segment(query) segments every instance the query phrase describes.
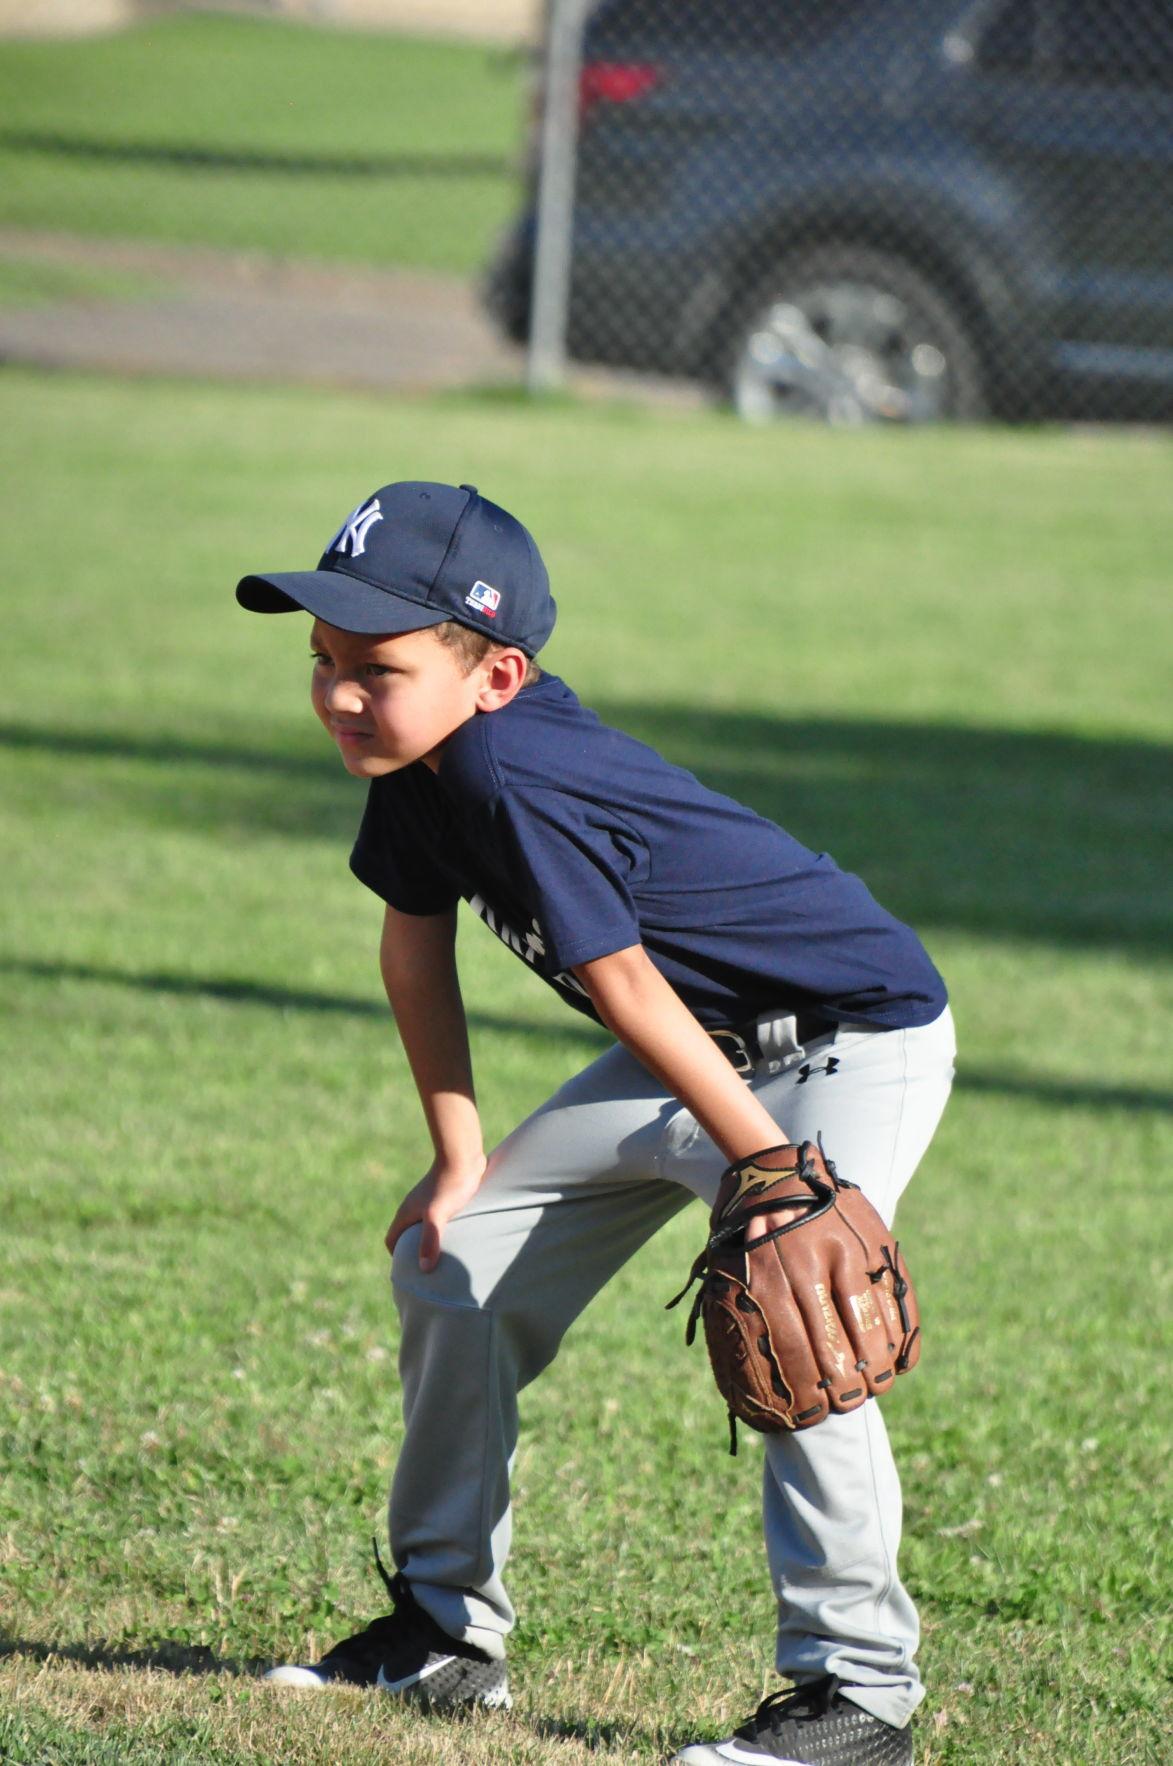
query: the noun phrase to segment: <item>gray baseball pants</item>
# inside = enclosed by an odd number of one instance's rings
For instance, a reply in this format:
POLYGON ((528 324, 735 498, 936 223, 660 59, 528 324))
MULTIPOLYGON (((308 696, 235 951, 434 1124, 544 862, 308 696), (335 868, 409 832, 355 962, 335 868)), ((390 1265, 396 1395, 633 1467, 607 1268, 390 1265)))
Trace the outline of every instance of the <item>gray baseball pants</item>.
MULTIPOLYGON (((500 1657, 515 1616, 502 1579, 510 1542, 509 1474, 518 1432, 517 1393, 552 1361, 566 1329, 624 1261, 695 1195, 711 1207, 725 1160, 694 1120, 622 1047, 616 1045, 572 1079, 500 1144, 474 1201, 445 1229, 439 1266, 428 1276, 418 1269, 419 1228, 409 1229, 395 1249, 392 1278, 402 1326, 400 1362, 406 1433, 391 1491, 389 1526, 393 1555, 418 1600, 443 1628, 500 1657)), ((807 1431, 765 1437, 763 1510, 768 1564, 778 1605, 777 1668, 800 1681, 830 1671, 850 1685, 854 1700, 883 1721, 904 1726, 923 1695, 914 1659, 919 1633, 916 1609, 896 1574, 902 1497, 880 1406, 872 1401, 807 1431)), ((927 1028, 887 1031, 848 1028, 798 1047, 793 1017, 765 1017, 757 1025, 763 1055, 749 1082, 791 1141, 823 1135, 829 1154, 890 1222, 899 1197, 928 1145, 949 1094, 955 1052, 949 1011, 927 1028)))

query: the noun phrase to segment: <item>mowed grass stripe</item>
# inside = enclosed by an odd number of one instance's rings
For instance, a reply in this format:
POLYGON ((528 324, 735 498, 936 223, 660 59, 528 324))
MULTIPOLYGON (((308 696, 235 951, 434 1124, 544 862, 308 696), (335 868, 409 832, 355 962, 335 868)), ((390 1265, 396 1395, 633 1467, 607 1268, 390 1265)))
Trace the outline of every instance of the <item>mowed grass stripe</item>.
POLYGON ((504 49, 263 19, 203 15, 149 20, 117 33, 72 40, 0 41, 0 222, 12 226, 265 252, 280 256, 467 272, 480 266, 517 200, 517 163, 524 118, 524 59, 504 49))

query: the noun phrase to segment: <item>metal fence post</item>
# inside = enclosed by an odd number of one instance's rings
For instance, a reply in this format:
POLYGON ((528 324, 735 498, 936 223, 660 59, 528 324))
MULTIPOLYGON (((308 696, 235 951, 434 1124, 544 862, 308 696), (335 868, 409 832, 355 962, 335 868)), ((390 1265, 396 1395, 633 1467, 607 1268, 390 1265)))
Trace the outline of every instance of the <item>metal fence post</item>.
POLYGON ((530 332, 527 362, 527 387, 533 393, 561 387, 565 377, 567 316, 573 227, 578 114, 578 94, 582 32, 587 0, 551 0, 545 54, 544 90, 530 332))

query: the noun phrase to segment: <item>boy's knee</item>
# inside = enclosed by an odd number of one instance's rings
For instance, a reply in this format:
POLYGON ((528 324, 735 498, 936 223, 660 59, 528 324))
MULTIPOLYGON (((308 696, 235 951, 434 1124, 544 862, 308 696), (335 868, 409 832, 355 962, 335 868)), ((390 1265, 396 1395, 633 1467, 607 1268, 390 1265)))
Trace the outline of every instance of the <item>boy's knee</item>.
POLYGON ((439 1261, 431 1271, 426 1272, 420 1268, 419 1257, 422 1229, 416 1225, 407 1229, 396 1243, 391 1262, 391 1280, 396 1299, 401 1308, 404 1302, 419 1302, 450 1306, 475 1307, 469 1271, 463 1261, 442 1246, 439 1261))
POLYGON ((419 1257, 422 1228, 417 1224, 406 1229, 399 1238, 392 1253, 391 1262, 391 1277, 393 1285, 398 1287, 411 1275, 420 1276, 419 1257))

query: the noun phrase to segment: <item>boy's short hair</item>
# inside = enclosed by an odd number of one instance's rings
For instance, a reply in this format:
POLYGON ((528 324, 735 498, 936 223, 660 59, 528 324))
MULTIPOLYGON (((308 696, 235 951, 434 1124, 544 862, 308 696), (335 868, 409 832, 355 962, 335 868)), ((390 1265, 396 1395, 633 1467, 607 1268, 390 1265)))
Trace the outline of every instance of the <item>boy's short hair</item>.
MULTIPOLYGON (((455 620, 449 620, 429 628, 443 645, 455 651, 465 674, 469 673, 492 652, 507 647, 455 620)), ((527 669, 522 685, 527 686, 540 679, 542 671, 533 659, 529 657, 527 669)))

